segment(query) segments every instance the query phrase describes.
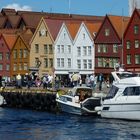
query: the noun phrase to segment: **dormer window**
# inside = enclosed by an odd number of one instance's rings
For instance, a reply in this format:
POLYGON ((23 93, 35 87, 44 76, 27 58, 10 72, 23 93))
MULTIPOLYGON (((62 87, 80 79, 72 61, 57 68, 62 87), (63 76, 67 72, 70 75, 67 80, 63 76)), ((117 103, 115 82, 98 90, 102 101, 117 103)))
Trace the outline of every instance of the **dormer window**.
POLYGON ((109 29, 105 29, 105 36, 109 36, 110 34, 110 30, 109 29))

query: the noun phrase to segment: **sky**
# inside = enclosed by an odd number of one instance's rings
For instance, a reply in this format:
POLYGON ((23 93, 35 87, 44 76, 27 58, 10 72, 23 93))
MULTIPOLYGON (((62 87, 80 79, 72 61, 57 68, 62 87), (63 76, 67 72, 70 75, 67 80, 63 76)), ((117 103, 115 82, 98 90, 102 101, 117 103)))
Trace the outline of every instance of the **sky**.
POLYGON ((0 8, 13 8, 17 10, 24 10, 42 12, 40 11, 47 12, 58 13, 75 14, 86 15, 90 15, 105 16, 106 14, 111 15, 120 15, 127 16, 129 15, 128 8, 128 0, 0 0, 0 8))

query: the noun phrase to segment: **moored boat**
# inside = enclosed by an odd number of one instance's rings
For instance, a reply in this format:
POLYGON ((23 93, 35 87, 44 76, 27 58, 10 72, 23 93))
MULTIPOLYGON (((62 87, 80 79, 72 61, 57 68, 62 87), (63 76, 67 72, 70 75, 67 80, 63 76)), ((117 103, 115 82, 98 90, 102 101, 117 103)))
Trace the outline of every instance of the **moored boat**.
POLYGON ((121 119, 136 120, 140 120, 140 77, 136 74, 130 73, 132 72, 118 71, 114 71, 116 72, 112 72, 113 78, 114 76, 114 81, 112 86, 109 92, 102 102, 102 103, 101 107, 96 107, 96 110, 98 110, 103 118, 112 118, 121 119))
POLYGON ((64 95, 59 96, 56 100, 62 112, 65 112, 78 115, 85 115, 92 114, 97 115, 97 110, 96 112, 95 107, 100 105, 100 98, 98 97, 93 97, 93 90, 91 88, 87 87, 74 87, 74 88, 64 95))

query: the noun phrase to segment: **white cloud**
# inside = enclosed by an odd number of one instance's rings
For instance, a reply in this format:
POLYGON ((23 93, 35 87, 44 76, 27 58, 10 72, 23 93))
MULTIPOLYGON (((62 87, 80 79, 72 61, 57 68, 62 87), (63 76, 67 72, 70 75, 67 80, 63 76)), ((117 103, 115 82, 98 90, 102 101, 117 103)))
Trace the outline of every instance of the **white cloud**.
POLYGON ((13 4, 9 4, 3 8, 10 8, 21 11, 32 11, 32 8, 31 7, 26 5, 22 6, 18 4, 14 3, 13 4))

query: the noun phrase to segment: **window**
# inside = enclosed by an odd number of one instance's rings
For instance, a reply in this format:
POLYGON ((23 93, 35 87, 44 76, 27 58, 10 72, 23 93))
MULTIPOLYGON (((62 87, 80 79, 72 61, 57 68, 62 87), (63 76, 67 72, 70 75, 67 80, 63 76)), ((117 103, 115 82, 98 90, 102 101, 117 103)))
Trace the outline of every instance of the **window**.
POLYGON ((60 67, 60 58, 57 58, 57 67, 60 67))
POLYGON ((131 43, 132 42, 128 41, 126 43, 126 48, 129 49, 131 48, 131 43))
POLYGON ((113 46, 113 53, 118 53, 118 46, 119 45, 115 44, 113 46))
POLYGON ((28 70, 28 64, 26 63, 23 64, 23 69, 26 70, 28 70))
POLYGON ((19 63, 19 70, 22 70, 23 68, 22 63, 19 63))
POLYGON ((64 65, 64 58, 61 58, 61 66, 63 69, 64 65))
POLYGON ((61 45, 61 53, 64 53, 64 45, 61 45))
POLYGON ((135 40, 135 48, 139 48, 139 40, 135 40))
POLYGON ((35 67, 39 67, 39 58, 35 58, 35 67))
POLYGON ((104 44, 102 47, 102 49, 103 53, 107 53, 108 52, 107 49, 107 45, 104 44))
POLYGON ((48 59, 46 58, 44 58, 44 68, 47 68, 48 66, 48 59))
POLYGON ((77 47, 77 56, 81 56, 81 47, 77 47))
POLYGON ((60 53, 60 45, 57 45, 57 53, 60 53))
POLYGON ((92 69, 92 60, 88 60, 88 69, 92 69))
POLYGON ((21 48, 19 51, 19 58, 23 58, 23 50, 21 48))
POLYGON ((35 44, 35 53, 39 53, 39 45, 37 44, 35 44))
POLYGON ((71 45, 68 45, 68 52, 70 55, 71 51, 71 45))
POLYGON ((10 55, 8 51, 6 54, 6 60, 10 60, 10 55))
POLYGON ((71 60, 72 59, 68 58, 68 68, 71 68, 71 60))
POLYGON ((83 39, 85 39, 85 33, 83 33, 83 39))
POLYGON ((48 48, 47 44, 44 44, 44 54, 48 54, 48 48))
POLYGON ((14 59, 17 59, 17 50, 15 50, 14 49, 13 54, 14 59))
POLYGON ((6 71, 9 71, 10 69, 10 65, 8 63, 6 66, 6 71))
POLYGON ((83 55, 86 56, 87 54, 87 47, 85 46, 83 46, 83 55))
POLYGON ((103 67, 103 59, 102 58, 98 58, 98 67, 103 67))
POLYGON ((83 62, 84 69, 87 69, 87 60, 84 59, 83 62))
POLYGON ((49 44, 49 54, 53 54, 53 49, 52 44, 49 44))
POLYGON ((78 59, 77 62, 77 68, 80 69, 81 69, 81 60, 78 59))
POLYGON ((4 53, 0 52, 0 60, 3 60, 3 54, 4 53))
POLYGON ((24 49, 23 52, 23 57, 26 58, 28 57, 28 53, 27 49, 24 49))
POLYGON ((66 37, 66 33, 64 33, 64 40, 66 37))
POLYGON ((17 64, 14 64, 13 67, 13 71, 17 71, 17 64))
POLYGON ((98 53, 102 52, 102 45, 100 43, 98 46, 98 53))
POLYGON ((105 29, 105 36, 109 36, 110 34, 110 30, 109 29, 105 29))
POLYGON ((140 94, 140 87, 128 87, 124 90, 123 95, 126 96, 139 96, 140 94))
POLYGON ((127 55, 127 64, 131 64, 131 55, 127 55))
POLYGON ((49 60, 49 67, 52 68, 53 66, 53 59, 51 57, 49 60))
POLYGON ((3 69, 3 65, 1 63, 0 65, 0 71, 4 70, 3 69))
POLYGON ((140 55, 135 55, 135 64, 140 64, 140 55))
POLYGON ((90 57, 92 53, 91 49, 91 46, 88 46, 88 54, 90 57))
POLYGON ((134 27, 134 34, 138 34, 139 32, 139 27, 140 26, 136 25, 134 27))

